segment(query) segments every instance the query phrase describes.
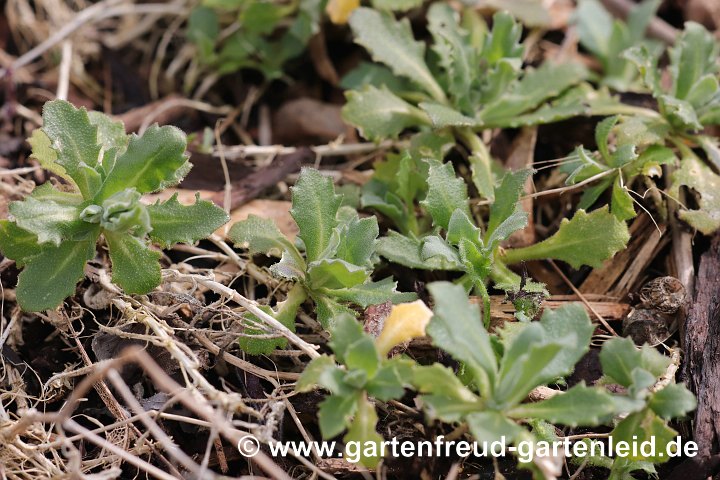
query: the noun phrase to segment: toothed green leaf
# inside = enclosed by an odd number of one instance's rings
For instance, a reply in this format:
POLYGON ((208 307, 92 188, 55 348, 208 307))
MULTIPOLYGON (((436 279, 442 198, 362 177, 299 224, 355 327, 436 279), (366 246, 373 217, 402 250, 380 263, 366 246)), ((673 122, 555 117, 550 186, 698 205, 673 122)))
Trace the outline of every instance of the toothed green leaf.
POLYGON ((172 126, 159 126, 155 124, 148 128, 142 136, 132 135, 124 153, 117 158, 113 167, 108 173, 101 190, 98 194, 98 199, 103 200, 124 189, 134 187, 141 193, 150 193, 172 185, 180 181, 189 168, 186 153, 186 136, 181 130, 172 126))
POLYGON ((41 253, 44 247, 38 244, 38 240, 36 235, 17 226, 17 224, 7 220, 0 220, 0 252, 7 258, 14 260, 17 266, 21 267, 25 264, 33 257, 41 253))
POLYGON ((352 287, 362 283, 367 279, 369 274, 365 268, 351 264, 343 260, 337 259, 324 259, 308 265, 307 277, 310 288, 314 290, 323 288, 331 289, 352 287))
POLYGON ((693 394, 682 384, 669 384, 651 396, 649 403, 649 407, 657 414, 661 417, 668 420, 683 416, 697 407, 697 402, 693 394))
POLYGON ((54 308, 61 304, 63 300, 74 293, 76 285, 83 276, 85 263, 95 256, 95 245, 97 233, 82 241, 64 241, 58 246, 47 245, 39 254, 27 260, 27 264, 19 276, 16 292, 18 303, 24 311, 36 312, 54 308))
POLYGON ((90 227, 80 219, 80 208, 75 205, 62 204, 48 199, 40 200, 31 195, 20 201, 12 202, 9 207, 9 211, 14 217, 18 226, 23 229, 35 234, 39 244, 51 243, 58 247, 64 240, 72 239, 90 227))
POLYGON ((108 245, 112 267, 112 280, 129 294, 147 294, 161 283, 161 272, 159 260, 162 256, 160 252, 150 249, 142 240, 127 234, 121 234, 105 231, 104 235, 108 245))
POLYGON ((578 268, 583 265, 587 265, 597 268, 606 260, 625 247, 629 239, 629 233, 626 224, 619 220, 604 207, 588 214, 582 210, 578 210, 571 220, 563 219, 559 229, 554 235, 547 239, 534 245, 517 249, 506 250, 504 258, 506 263, 517 263, 524 260, 555 259, 567 262, 574 268, 578 268))
POLYGON ((46 103, 43 108, 43 125, 42 129, 49 138, 51 142, 50 146, 54 149, 57 155, 57 163, 62 166, 68 176, 73 179, 85 199, 90 199, 96 193, 100 186, 100 174, 94 169, 98 164, 101 147, 98 141, 97 127, 91 124, 87 111, 83 108, 78 109, 68 102, 61 100, 55 100, 46 103))
POLYGON ((318 417, 320 430, 323 438, 332 438, 338 435, 346 429, 357 409, 357 395, 351 395, 343 396, 331 395, 319 404, 318 417))
POLYGON ((446 163, 441 165, 433 166, 429 169, 428 186, 428 192, 426 198, 420 203, 429 212, 432 217, 434 225, 447 230, 451 216, 456 209, 459 209, 470 218, 470 213, 468 205, 468 200, 467 187, 462 179, 455 176, 455 172, 451 163, 446 163))
POLYGON ((399 21, 392 17, 368 8, 361 7, 354 11, 349 20, 349 24, 353 31, 355 42, 365 47, 375 61, 385 64, 397 75, 406 77, 421 87, 435 99, 441 101, 445 101, 445 94, 431 73, 424 60, 425 50, 424 44, 414 39, 409 23, 406 19, 399 21))
POLYGON ((448 352, 457 360, 464 362, 471 371, 479 386, 481 394, 487 397, 491 395, 498 371, 498 367, 489 336, 483 325, 481 316, 477 305, 468 303, 467 296, 463 287, 445 282, 436 282, 429 285, 428 289, 432 295, 435 302, 434 315, 427 328, 427 333, 433 340, 433 344, 448 352))
POLYGON ((389 231, 387 235, 378 239, 376 249, 377 253, 392 262, 412 268, 424 270, 443 270, 458 271, 462 269, 460 265, 447 262, 446 258, 441 256, 429 257, 423 257, 422 253, 423 241, 419 239, 405 236, 393 231, 389 231))
POLYGON ((429 366, 414 366, 412 384, 422 394, 420 398, 423 403, 424 408, 430 418, 437 418, 447 422, 459 421, 463 416, 481 409, 482 405, 479 398, 459 380, 457 376, 448 368, 440 364, 436 363, 429 366))
POLYGON ((196 194, 195 203, 191 205, 181 205, 177 199, 177 192, 168 200, 162 203, 158 202, 147 207, 150 217, 152 228, 150 235, 153 240, 167 248, 177 243, 183 243, 192 244, 211 235, 217 229, 228 221, 229 217, 223 210, 211 202, 199 199, 199 194, 196 194))
POLYGON ((294 253, 293 257, 300 257, 293 244, 282 233, 272 219, 264 218, 254 215, 249 215, 247 219, 234 223, 229 231, 228 237, 233 243, 240 246, 246 244, 250 254, 254 255, 260 253, 266 254, 281 255, 286 251, 294 253))
POLYGON ((518 419, 531 418, 537 418, 573 427, 580 426, 596 426, 609 421, 616 412, 615 403, 610 393, 600 388, 588 388, 582 383, 564 392, 556 395, 546 400, 534 403, 527 403, 516 406, 508 412, 508 416, 518 419))
POLYGON ((365 308, 371 305, 381 304, 389 300, 395 303, 399 303, 412 301, 416 299, 415 293, 402 293, 396 291, 397 282, 392 281, 392 277, 389 277, 377 282, 368 282, 346 288, 330 289, 321 289, 320 292, 333 298, 345 302, 349 302, 365 308))
POLYGON ((672 179, 672 185, 668 193, 674 198, 678 198, 680 189, 684 185, 698 194, 698 209, 691 209, 682 208, 678 214, 680 218, 706 235, 710 235, 720 227, 720 186, 720 176, 714 172, 703 162, 693 155, 687 155, 682 159, 680 169, 674 172, 672 179))
POLYGON ((377 88, 371 85, 366 85, 362 90, 350 91, 346 92, 347 101, 342 110, 343 119, 358 129, 363 137, 372 141, 378 141, 388 138, 396 138, 401 132, 407 128, 426 125, 430 123, 426 113, 397 96, 384 86, 377 88))
POLYGON ((336 216, 341 203, 342 197, 335 194, 332 179, 324 176, 316 170, 305 168, 301 171, 299 179, 292 189, 292 208, 290 212, 299 227, 299 237, 304 243, 308 263, 318 259, 329 245, 333 230, 337 224, 336 216))

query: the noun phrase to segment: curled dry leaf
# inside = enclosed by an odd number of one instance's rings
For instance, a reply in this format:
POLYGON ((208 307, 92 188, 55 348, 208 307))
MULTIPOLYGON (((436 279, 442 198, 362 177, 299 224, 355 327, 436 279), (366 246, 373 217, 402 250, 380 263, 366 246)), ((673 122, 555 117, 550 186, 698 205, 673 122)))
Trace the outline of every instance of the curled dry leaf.
POLYGON ((376 347, 380 355, 384 356, 395 346, 411 340, 414 338, 425 336, 425 330, 432 316, 432 312, 425 304, 422 300, 418 300, 408 303, 404 303, 393 306, 392 310, 389 316, 385 321, 382 331, 376 340, 376 347))
POLYGON ((346 24, 351 14, 360 4, 360 0, 330 0, 327 5, 326 11, 331 21, 335 24, 342 25, 346 24))

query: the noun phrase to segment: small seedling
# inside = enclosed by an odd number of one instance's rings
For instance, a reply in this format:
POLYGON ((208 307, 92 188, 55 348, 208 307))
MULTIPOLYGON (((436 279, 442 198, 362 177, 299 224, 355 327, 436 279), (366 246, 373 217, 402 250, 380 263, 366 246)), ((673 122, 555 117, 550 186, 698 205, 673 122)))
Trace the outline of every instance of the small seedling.
POLYGON ((57 100, 46 103, 43 109, 43 128, 34 132, 30 140, 34 156, 42 166, 60 178, 59 185, 48 182, 36 188, 27 198, 10 204, 9 210, 14 220, 0 220, 0 251, 22 268, 17 287, 17 301, 25 311, 39 311, 54 308, 73 293, 76 285, 83 275, 85 264, 96 256, 96 243, 102 238, 108 249, 112 266, 112 281, 130 294, 146 294, 161 283, 160 252, 150 247, 149 239, 165 247, 178 243, 192 243, 209 235, 228 220, 227 213, 210 202, 199 200, 189 207, 179 203, 176 195, 164 202, 146 205, 141 202, 142 194, 155 192, 178 183, 192 167, 185 154, 186 137, 178 128, 153 125, 141 136, 125 134, 124 125, 100 113, 78 109, 66 101, 57 100))
MULTIPOLYGON (((282 305, 286 313, 280 317, 289 329, 294 330, 295 313, 305 299, 310 296, 316 306, 318 319, 325 328, 329 328, 340 313, 357 315, 347 304, 363 307, 388 301, 399 302, 414 299, 414 295, 398 293, 395 289, 396 284, 390 277, 376 282, 370 279, 376 260, 375 245, 379 231, 376 217, 360 218, 354 209, 341 205, 342 195, 336 195, 332 180, 313 169, 303 169, 292 191, 292 215, 299 228, 300 248, 282 234, 272 220, 252 216, 233 225, 228 236, 237 246, 247 246, 250 254, 264 254, 280 256, 280 261, 269 269, 277 277, 299 284, 301 288, 294 288, 292 302, 282 305)), ((285 339, 267 340, 246 337, 241 340, 242 347, 252 353, 269 353, 285 339)))

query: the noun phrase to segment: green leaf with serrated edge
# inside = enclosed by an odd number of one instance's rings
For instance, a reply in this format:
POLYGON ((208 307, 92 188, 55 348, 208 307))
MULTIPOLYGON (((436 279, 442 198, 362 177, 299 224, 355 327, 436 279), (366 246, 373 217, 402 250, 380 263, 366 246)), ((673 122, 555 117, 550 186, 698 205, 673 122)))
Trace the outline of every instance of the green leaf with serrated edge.
POLYGON ((366 48, 374 60, 385 64, 397 75, 406 77, 421 87, 436 100, 443 102, 447 99, 442 89, 427 66, 424 59, 425 51, 424 44, 415 40, 407 18, 397 22, 393 17, 362 7, 355 10, 348 21, 354 35, 355 42, 366 48))
MULTIPOLYGON (((245 318, 248 325, 244 326, 242 333, 244 334, 238 338, 238 344, 240 349, 245 353, 249 355, 266 355, 271 353, 277 348, 284 348, 287 344, 287 339, 281 335, 275 334, 267 328, 260 327, 255 329, 252 325, 262 326, 263 322, 259 318, 252 314, 246 313, 245 318), (271 338, 267 338, 268 335, 276 335, 271 338)), ((279 318, 275 317, 273 310, 268 306, 262 305, 258 307, 264 312, 280 320, 279 318)), ((292 326, 294 331, 294 316, 292 319, 292 326)))
POLYGON ((464 385, 450 369, 440 364, 436 363, 429 366, 414 366, 413 371, 412 384, 421 394, 420 399, 423 404, 423 408, 431 419, 440 419, 447 422, 453 422, 458 421, 467 414, 482 409, 483 403, 473 392, 464 385))
POLYGON ((477 244, 481 244, 481 240, 480 237, 481 233, 480 229, 476 227, 465 212, 461 209, 456 209, 452 214, 449 221, 446 239, 450 244, 457 245, 462 238, 477 244))
POLYGON ((79 193, 62 191, 57 188, 50 182, 46 182, 33 190, 30 196, 35 199, 43 202, 48 201, 54 202, 64 206, 80 206, 83 202, 83 198, 79 193))
POLYGON ((658 61, 662 52, 657 49, 651 49, 646 45, 642 44, 633 46, 622 52, 621 57, 633 63, 638 70, 645 86, 655 95, 660 94, 660 72, 657 66, 658 61))
POLYGON ((492 30, 488 34, 485 40, 482 50, 481 55, 489 64, 493 65, 504 59, 513 58, 520 61, 523 51, 523 47, 520 43, 520 39, 522 32, 522 27, 509 13, 500 11, 493 15, 492 30))
POLYGON ((0 220, 0 252, 7 258, 14 260, 17 266, 21 267, 33 257, 41 253, 44 247, 38 244, 36 235, 21 228, 14 223, 8 220, 0 220))
POLYGON ((345 460, 357 460, 354 458, 350 458, 353 452, 349 449, 350 445, 356 445, 356 453, 359 454, 357 459, 363 465, 370 468, 374 468, 380 461, 382 454, 381 446, 383 442, 383 437, 376 432, 376 428, 378 417, 372 404, 364 394, 357 399, 357 407, 354 418, 351 425, 343 439, 345 446, 345 460))
POLYGON ((497 389, 492 398, 498 405, 511 406, 522 401, 533 388, 550 380, 545 374, 544 366, 555 358, 564 346, 564 339, 551 340, 543 338, 542 328, 537 323, 530 323, 514 339, 509 348, 503 356, 497 389))
POLYGON ((383 361, 382 365, 373 378, 369 380, 365 388, 369 396, 382 401, 386 401, 399 398, 403 396, 406 384, 409 386, 412 370, 415 364, 412 360, 400 357, 395 357, 388 360, 383 361))
POLYGON ((579 209, 571 220, 563 219, 558 231, 549 238, 532 246, 509 250, 505 251, 503 261, 510 264, 522 261, 545 259, 551 258, 567 262, 574 268, 578 268, 582 265, 588 265, 597 268, 606 260, 625 247, 629 239, 629 232, 626 224, 610 214, 607 207, 603 207, 588 214, 579 209))
POLYGON ((524 210, 519 202, 517 202, 513 213, 494 229, 487 241, 487 248, 491 250, 495 248, 499 242, 503 241, 510 237, 515 232, 525 228, 528 222, 528 213, 524 210))
POLYGON ((305 279, 305 274, 306 266, 303 259, 296 252, 293 254, 288 253, 288 251, 284 251, 279 262, 270 267, 270 271, 274 276, 290 280, 305 279))
POLYGON ((685 99, 696 82, 706 73, 714 73, 718 70, 717 59, 720 46, 710 33, 700 24, 693 22, 686 22, 682 34, 678 40, 675 47, 670 49, 670 57, 671 61, 670 70, 673 81, 672 95, 678 99, 685 99))
POLYGON ((186 136, 181 130, 172 126, 159 126, 155 123, 145 131, 142 136, 131 135, 125 152, 118 157, 113 167, 108 173, 96 200, 103 200, 124 189, 134 187, 141 193, 150 193, 168 186, 172 182, 180 182, 176 173, 187 168, 188 162, 185 152, 186 146, 186 136))
POLYGON ((344 90, 359 90, 368 85, 372 85, 378 87, 384 86, 392 92, 396 93, 412 91, 414 88, 409 80, 395 76, 390 69, 383 65, 362 61, 353 69, 343 76, 338 86, 344 90))
POLYGON ((497 100, 483 108, 479 114, 479 120, 484 124, 499 124, 504 119, 511 119, 518 115, 536 108, 549 99, 557 96, 570 87, 585 79, 587 74, 585 69, 579 65, 570 63, 557 65, 546 63, 537 69, 526 72, 522 79, 508 92, 497 100))
POLYGON ((458 246, 461 261, 465 267, 466 272, 469 273, 474 284, 480 288, 484 288, 478 284, 484 283, 485 279, 489 276, 491 268, 492 260, 491 252, 486 249, 482 249, 478 247, 477 242, 472 242, 465 239, 461 239, 458 246))
POLYGON ((318 322, 326 329, 333 329, 337 321, 337 319, 343 316, 350 316, 354 318, 357 314, 354 310, 338 302, 332 298, 322 294, 314 295, 313 293, 312 297, 316 304, 318 322))
MULTIPOLYGON (((302 285, 298 283, 292 287, 284 301, 279 303, 274 312, 269 306, 260 306, 262 310, 269 314, 294 333, 296 329, 295 324, 297 312, 300 306, 307 297, 306 291, 302 285)), ((288 342, 287 338, 283 336, 268 339, 264 338, 253 338, 252 335, 257 334, 262 335, 267 333, 267 329, 254 329, 250 327, 246 327, 242 333, 246 334, 238 339, 239 347, 245 352, 251 355, 271 354, 276 348, 285 348, 288 342)), ((251 314, 246 313, 246 318, 250 319, 257 324, 263 324, 260 319, 251 314)))
POLYGON ((697 406, 697 402, 694 395, 682 384, 669 384, 662 389, 652 394, 648 404, 650 408, 661 417, 667 420, 680 417, 694 410, 697 406))
POLYGON ((159 261, 162 255, 160 252, 150 249, 142 240, 127 234, 119 234, 105 230, 104 235, 107 242, 112 264, 112 282, 122 287, 128 294, 145 294, 151 291, 161 283, 161 271, 159 261))
POLYGON ((373 216, 360 219, 355 212, 353 216, 349 221, 342 225, 338 226, 337 230, 340 240, 335 254, 336 258, 346 261, 351 264, 362 266, 370 266, 371 262, 371 258, 375 250, 375 241, 379 233, 377 218, 373 216))
POLYGON ((625 387, 629 386, 633 383, 632 370, 641 364, 641 353, 635 346, 632 340, 628 338, 616 338, 611 339, 604 343, 599 356, 604 375, 608 377, 613 381, 625 387))
POLYGON ((701 110, 709 103, 711 103, 718 90, 718 80, 716 76, 712 74, 706 74, 696 82, 688 93, 686 100, 697 110, 701 110))
POLYGON ((405 236, 391 230, 384 236, 378 239, 376 247, 377 253, 392 262, 412 268, 426 270, 438 270, 461 271, 460 265, 453 265, 448 263, 439 257, 423 259, 421 254, 422 240, 413 237, 405 236))
POLYGON ((606 423, 616 414, 615 407, 611 394, 602 388, 588 388, 582 383, 561 394, 556 395, 546 400, 534 403, 525 403, 512 408, 506 413, 509 417, 518 419, 529 418, 540 418, 552 422, 573 427, 580 426, 594 426, 606 423))
POLYGON ((322 288, 330 289, 345 288, 352 287, 363 283, 368 278, 369 274, 366 269, 339 259, 325 259, 308 264, 307 277, 307 282, 310 289, 314 290, 322 288))
POLYGON ((51 146, 57 153, 57 163, 63 167, 68 176, 72 178, 85 199, 90 199, 97 191, 100 186, 100 174, 93 169, 98 163, 101 148, 98 142, 97 128, 91 124, 87 112, 84 108, 78 109, 68 102, 61 100, 53 100, 45 103, 43 107, 43 130, 51 141, 51 146))
POLYGON ((350 420, 357 410, 358 394, 354 394, 345 396, 333 395, 322 401, 319 405, 318 418, 321 434, 324 439, 329 439, 338 435, 344 431, 350 423, 350 420))
POLYGON ((469 35, 458 23, 459 15, 447 4, 435 3, 429 8, 427 16, 429 30, 433 36, 434 42, 433 50, 438 54, 440 64, 445 72, 447 86, 446 88, 452 99, 452 102, 462 110, 467 111, 471 109, 474 102, 470 99, 478 91, 477 87, 480 71, 475 67, 479 61, 478 52, 471 46, 469 35))
POLYGON ((411 127, 430 125, 430 120, 425 113, 394 94, 384 86, 377 88, 371 85, 367 85, 361 91, 346 91, 346 102, 342 109, 342 117, 348 123, 356 127, 364 138, 373 141, 378 141, 388 138, 395 138, 404 130, 411 127))
POLYGON ((578 5, 575 15, 575 19, 579 40, 582 46, 601 59, 606 63, 608 56, 608 39, 610 38, 613 26, 613 18, 598 0, 581 0, 578 5))
POLYGON ((308 263, 319 259, 321 254, 329 244, 333 230, 337 224, 336 216, 342 200, 341 196, 335 194, 333 183, 331 178, 324 176, 315 169, 303 168, 299 178, 292 190, 292 208, 290 212, 297 224, 299 229, 298 236, 304 243, 308 263))
POLYGON ((662 109, 665 117, 674 128, 682 130, 701 130, 702 126, 699 121, 697 113, 693 107, 689 102, 675 98, 669 95, 662 95, 658 98, 658 102, 662 109))
POLYGON ((153 240, 166 248, 178 243, 192 244, 199 240, 209 236, 228 221, 229 217, 224 211, 213 203, 199 198, 199 194, 196 194, 195 203, 191 205, 181 205, 177 199, 178 195, 176 192, 170 199, 162 203, 158 202, 147 207, 150 217, 152 228, 150 235, 153 240))
POLYGON ((369 282, 342 289, 320 289, 319 292, 325 295, 344 302, 349 302, 365 308, 371 305, 375 305, 383 303, 389 300, 394 304, 412 301, 418 297, 413 293, 405 293, 396 291, 397 282, 394 282, 391 277, 389 277, 377 282, 369 282))
POLYGON ((328 344, 335 354, 338 362, 345 364, 345 354, 353 343, 359 341, 367 336, 364 332, 361 324, 351 315, 339 315, 335 320, 333 327, 331 329, 331 340, 328 344))
POLYGON ((495 199, 490 208, 490 217, 486 229, 485 237, 486 241, 503 222, 515 213, 518 200, 523 192, 525 183, 533 171, 530 169, 526 169, 515 172, 507 172, 504 176, 500 185, 495 191, 495 199))
POLYGON ((80 219, 80 210, 78 206, 62 204, 48 199, 39 200, 31 195, 20 201, 10 203, 9 211, 13 216, 18 226, 23 229, 35 234, 40 244, 51 243, 57 246, 63 241, 76 237, 92 227, 80 219))
POLYGON ((372 378, 376 373, 380 366, 380 358, 374 344, 372 338, 367 335, 363 335, 360 339, 350 344, 347 348, 343 355, 345 364, 349 370, 362 370, 367 376, 367 378, 372 378))
POLYGON ((623 221, 631 219, 636 216, 633 199, 626 188, 620 184, 620 178, 618 177, 613 184, 611 203, 611 211, 619 220, 623 221))
POLYGON ((477 442, 487 442, 484 444, 489 445, 493 442, 505 440, 506 444, 511 444, 524 432, 523 428, 519 426, 499 412, 493 411, 473 412, 466 417, 466 421, 473 436, 477 442))
POLYGON ((698 193, 698 208, 692 210, 683 208, 678 213, 680 218, 704 234, 709 235, 720 227, 720 195, 716 192, 720 192, 720 176, 714 172, 703 162, 694 155, 683 155, 680 168, 673 173, 671 186, 668 193, 673 198, 678 198, 680 189, 683 185, 698 193))
POLYGON ((657 416, 649 408, 642 411, 631 414, 620 422, 611 433, 614 445, 618 445, 618 442, 625 442, 629 445, 640 445, 644 442, 653 441, 655 445, 654 456, 645 457, 640 448, 630 448, 626 451, 628 460, 637 461, 649 461, 655 463, 662 463, 667 461, 671 458, 666 452, 669 443, 676 439, 677 432, 667 426, 665 422, 657 416))
POLYGON ((628 14, 627 21, 628 30, 631 42, 635 43, 643 39, 649 24, 661 3, 661 0, 645 0, 640 2, 632 8, 628 14))
POLYGON ((608 143, 610 133, 619 120, 619 116, 612 116, 614 117, 609 117, 599 122, 595 129, 595 138, 598 149, 606 163, 609 163, 610 153, 608 143))
POLYGON ((484 397, 490 397, 492 392, 498 370, 498 366, 488 333, 483 326, 479 308, 474 304, 469 304, 466 293, 463 287, 446 282, 434 282, 427 286, 435 301, 434 315, 427 328, 427 333, 433 340, 433 344, 449 353, 457 360, 464 362, 472 372, 481 392, 484 397))
POLYGON ((57 161, 58 154, 52 147, 52 142, 45 132, 41 129, 37 129, 32 132, 31 137, 27 140, 32 149, 32 157, 38 161, 41 167, 63 178, 74 185, 74 180, 67 174, 65 170, 57 161))
POLYGON ((83 276, 85 264, 95 256, 95 245, 97 234, 97 229, 90 238, 80 241, 64 241, 58 246, 47 246, 37 255, 29 259, 24 269, 19 275, 16 292, 18 303, 23 310, 35 312, 54 308, 61 304, 63 300, 74 293, 76 285, 83 276))
POLYGON ((461 264, 461 260, 456 249, 449 244, 438 235, 428 235, 422 239, 421 253, 420 254, 423 260, 434 259, 448 265, 455 266, 461 264))
POLYGON ((427 173, 427 162, 418 161, 407 154, 400 159, 397 170, 397 193, 403 200, 408 209, 412 209, 415 200, 420 192, 426 191, 427 185, 426 181, 427 173))
POLYGON ((489 128, 517 128, 525 126, 540 125, 556 122, 577 116, 586 116, 591 115, 593 111, 593 107, 587 105, 581 101, 573 99, 574 100, 566 102, 556 101, 544 104, 534 111, 514 116, 500 116, 490 121, 485 121, 482 127, 489 128))
POLYGON ((472 127, 480 125, 477 120, 462 113, 451 107, 433 102, 422 102, 418 105, 427 116, 433 127, 437 129, 448 127, 461 127, 465 126, 472 127))
POLYGON ((91 111, 88 114, 90 123, 97 127, 98 140, 103 149, 102 158, 102 167, 105 172, 109 172, 112 168, 118 155, 122 154, 127 146, 130 137, 126 134, 124 125, 122 121, 114 120, 101 112, 91 111))
POLYGON ((545 309, 539 322, 545 333, 545 339, 560 339, 567 340, 563 349, 555 358, 545 366, 543 373, 547 378, 556 378, 570 374, 576 364, 589 349, 589 345, 595 328, 584 308, 578 303, 570 303, 554 310, 545 309))
POLYGON ((481 150, 477 150, 472 154, 468 156, 468 163, 470 164, 472 181, 480 196, 490 200, 494 200, 494 179, 492 159, 484 145, 481 150))
POLYGON ((654 348, 646 344, 645 344, 640 347, 640 366, 644 369, 650 372, 653 376, 658 377, 666 373, 667 369, 671 361, 668 356, 664 355, 654 348))
POLYGON ((332 371, 339 370, 339 368, 335 363, 334 357, 326 355, 323 355, 310 361, 303 371, 296 383, 295 387, 295 391, 300 392, 308 392, 323 384, 322 377, 332 371))
POLYGON ((429 132, 420 132, 415 134, 411 137, 408 152, 415 161, 422 179, 426 176, 428 165, 428 159, 437 162, 441 162, 447 154, 455 145, 455 139, 447 132, 429 132))
POLYGON ((373 209, 392 220, 394 224, 404 232, 408 234, 409 228, 406 221, 408 217, 408 212, 400 197, 389 191, 388 186, 372 178, 362 187, 361 206, 365 209, 373 209))
POLYGON ((454 168, 451 163, 444 164, 430 167, 428 181, 428 192, 426 198, 420 203, 429 212, 433 220, 433 225, 440 227, 447 230, 450 218, 455 210, 459 209, 470 217, 470 213, 468 205, 468 200, 467 187, 462 179, 455 176, 454 168))
POLYGON ((228 238, 236 245, 246 245, 251 255, 259 254, 259 253, 280 255, 287 250, 298 262, 302 260, 303 271, 304 269, 304 261, 292 242, 288 240, 280 230, 272 219, 264 218, 250 214, 247 219, 239 221, 232 225, 228 233, 228 238))

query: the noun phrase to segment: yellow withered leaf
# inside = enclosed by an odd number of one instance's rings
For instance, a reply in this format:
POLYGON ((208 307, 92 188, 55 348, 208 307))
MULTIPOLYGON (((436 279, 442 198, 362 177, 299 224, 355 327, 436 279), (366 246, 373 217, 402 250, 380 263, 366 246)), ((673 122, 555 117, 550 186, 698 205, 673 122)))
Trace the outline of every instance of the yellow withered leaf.
POLYGON ((351 14, 360 4, 360 0, 330 0, 326 7, 326 11, 331 21, 335 24, 342 25, 346 24, 351 14))
POLYGON ((420 299, 413 302, 400 304, 393 306, 389 316, 385 321, 381 332, 376 341, 376 348, 381 356, 385 356, 393 347, 418 337, 426 336, 425 330, 433 314, 431 310, 420 299))

